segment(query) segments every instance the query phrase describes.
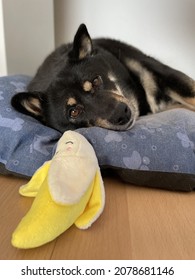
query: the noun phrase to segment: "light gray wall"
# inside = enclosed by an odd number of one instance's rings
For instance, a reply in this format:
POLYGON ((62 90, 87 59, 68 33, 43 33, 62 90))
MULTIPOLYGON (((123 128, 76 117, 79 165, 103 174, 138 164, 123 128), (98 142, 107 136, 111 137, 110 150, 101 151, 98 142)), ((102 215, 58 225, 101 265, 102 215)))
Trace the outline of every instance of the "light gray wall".
POLYGON ((4 27, 3 13, 2 0, 0 0, 0 76, 3 76, 7 74, 7 66, 6 55, 5 44, 4 27))
POLYGON ((54 25, 53 2, 52 0, 4 0, 2 1, 4 21, 4 31, 6 55, 7 69, 7 74, 25 74, 34 75, 41 61, 45 58, 47 54, 53 50, 55 46, 54 39, 54 25))
POLYGON ((195 20, 195 0, 53 0, 0 0, 3 8, 3 18, 1 13, 2 9, 0 4, 0 31, 3 27, 5 31, 0 33, 0 44, 1 66, 0 71, 5 72, 7 65, 7 74, 20 74, 18 73, 33 75, 40 64, 43 60, 54 48, 62 43, 72 41, 79 24, 83 22, 87 24, 90 33, 92 37, 112 37, 134 45, 149 54, 195 78, 195 38, 194 34, 195 20), (55 29, 55 43, 54 40, 54 27, 55 29), (54 11, 55 13, 55 23, 54 20, 54 11))
POLYGON ((195 28, 195 0, 78 0, 55 0, 55 40, 57 46, 64 42, 72 41, 74 35, 80 23, 85 22, 92 37, 111 37, 122 40, 128 43, 132 44, 141 49, 148 54, 154 56, 169 65, 178 69, 195 78, 195 38, 194 34, 195 28))

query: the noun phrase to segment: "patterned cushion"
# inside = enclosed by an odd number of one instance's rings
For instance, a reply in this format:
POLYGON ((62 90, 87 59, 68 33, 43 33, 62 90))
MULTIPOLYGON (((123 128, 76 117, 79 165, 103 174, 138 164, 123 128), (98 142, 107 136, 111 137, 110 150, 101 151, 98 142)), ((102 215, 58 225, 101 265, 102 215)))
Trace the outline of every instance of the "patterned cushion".
POLYGON ((180 190, 190 190, 195 188, 195 156, 194 152, 195 144, 195 113, 186 109, 175 109, 153 115, 150 115, 139 118, 134 127, 130 131, 121 132, 111 131, 99 128, 81 129, 79 130, 92 144, 98 156, 99 164, 102 166, 114 168, 125 181, 140 185, 165 188, 180 190))
MULTIPOLYGON (((79 129, 77 131, 85 136, 94 148, 101 167, 114 170, 124 180, 133 184, 175 190, 192 191, 195 186, 195 157, 194 153, 195 141, 195 116, 194 112, 183 109, 175 109, 153 115, 150 115, 140 118, 131 130, 122 132, 118 132, 95 127, 91 128, 79 129)), ((0 78, 0 172, 3 174, 12 174, 29 177, 47 160, 51 159, 57 142, 61 135, 59 132, 53 129, 46 127, 31 117, 21 114, 13 109, 10 104, 11 97, 17 92, 25 90, 27 84, 30 80, 30 77, 20 75, 4 77, 0 78)))
POLYGON ((7 77, 0 78, 0 164, 1 168, 0 169, 1 173, 14 173, 26 176, 31 176, 36 170, 40 166, 47 160, 50 160, 54 143, 58 140, 61 135, 60 133, 50 128, 44 126, 34 119, 28 116, 21 114, 13 109, 10 103, 11 97, 17 92, 25 90, 27 84, 30 80, 30 77, 24 76, 9 76, 7 77))

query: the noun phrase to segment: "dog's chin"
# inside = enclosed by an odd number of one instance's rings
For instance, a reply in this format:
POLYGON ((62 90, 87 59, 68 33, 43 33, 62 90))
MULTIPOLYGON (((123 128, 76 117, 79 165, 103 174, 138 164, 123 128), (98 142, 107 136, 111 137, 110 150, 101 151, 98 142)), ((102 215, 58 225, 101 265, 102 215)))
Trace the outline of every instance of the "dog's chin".
POLYGON ((118 131, 124 131, 128 130, 132 128, 135 122, 135 119, 130 119, 127 123, 120 125, 115 124, 111 123, 106 120, 101 120, 101 123, 99 120, 96 124, 96 126, 98 126, 102 128, 118 131))
POLYGON ((107 128, 109 129, 119 131, 124 131, 129 130, 134 126, 135 120, 131 119, 133 120, 131 120, 127 123, 123 125, 109 125, 111 126, 107 128))

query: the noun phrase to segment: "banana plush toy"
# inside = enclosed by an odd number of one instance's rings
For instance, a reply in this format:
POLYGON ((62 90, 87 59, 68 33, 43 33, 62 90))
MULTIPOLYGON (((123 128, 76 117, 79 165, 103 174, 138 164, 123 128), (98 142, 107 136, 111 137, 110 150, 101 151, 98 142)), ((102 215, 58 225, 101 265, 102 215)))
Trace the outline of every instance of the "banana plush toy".
POLYGON ((31 180, 25 185, 20 188, 19 193, 24 196, 36 197, 29 211, 19 224, 12 236, 12 245, 16 247, 25 249, 30 248, 35 248, 51 241, 61 234, 73 224, 82 229, 86 229, 99 217, 103 210, 105 202, 105 196, 103 182, 95 153, 92 147, 89 143, 83 136, 76 132, 68 131, 63 134, 58 143, 55 154, 51 161, 47 162, 37 170, 31 180))

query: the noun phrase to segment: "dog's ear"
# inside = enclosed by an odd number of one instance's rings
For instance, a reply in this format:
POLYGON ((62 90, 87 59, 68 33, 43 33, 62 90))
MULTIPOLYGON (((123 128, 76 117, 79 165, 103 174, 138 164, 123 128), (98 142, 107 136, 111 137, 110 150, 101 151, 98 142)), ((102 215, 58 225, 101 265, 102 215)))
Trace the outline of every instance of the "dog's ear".
POLYGON ((20 112, 26 114, 30 115, 39 119, 42 119, 43 110, 42 108, 42 104, 45 98, 45 94, 40 92, 20 92, 12 97, 11 103, 14 108, 20 112))
POLYGON ((89 34, 85 24, 81 24, 78 29, 76 34, 74 38, 73 44, 73 48, 71 52, 70 53, 70 58, 78 60, 81 60, 85 58, 86 57, 91 55, 93 50, 92 41, 89 34))

